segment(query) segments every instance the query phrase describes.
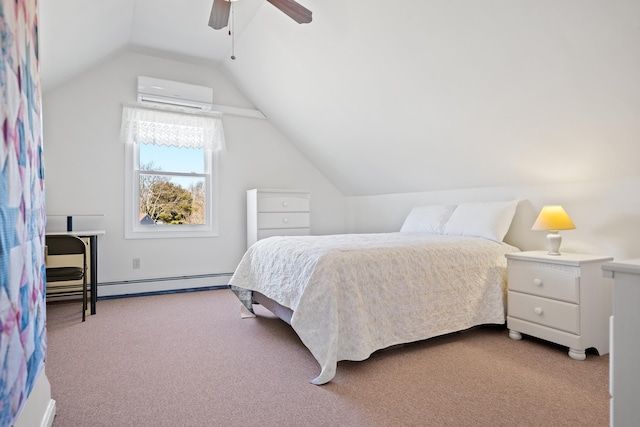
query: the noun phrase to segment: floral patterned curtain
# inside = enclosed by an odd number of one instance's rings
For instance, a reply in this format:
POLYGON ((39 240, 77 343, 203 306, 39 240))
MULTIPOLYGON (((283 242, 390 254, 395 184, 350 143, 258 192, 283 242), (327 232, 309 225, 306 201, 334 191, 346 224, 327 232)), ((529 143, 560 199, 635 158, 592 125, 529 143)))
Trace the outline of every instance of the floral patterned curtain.
POLYGON ((0 426, 11 426, 19 416, 43 368, 46 354, 46 326, 44 242, 46 217, 44 181, 40 77, 39 73, 37 0, 0 0, 0 124, 3 128, 0 132, 0 426))

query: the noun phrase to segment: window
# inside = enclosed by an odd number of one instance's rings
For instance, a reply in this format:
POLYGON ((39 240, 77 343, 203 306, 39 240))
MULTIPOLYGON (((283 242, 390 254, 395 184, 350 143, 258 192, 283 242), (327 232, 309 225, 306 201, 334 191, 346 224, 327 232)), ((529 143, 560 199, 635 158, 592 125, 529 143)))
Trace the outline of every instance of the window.
POLYGON ((209 237, 218 235, 217 170, 218 152, 224 148, 224 139, 220 114, 211 112, 190 110, 143 103, 125 104, 123 111, 122 133, 126 147, 125 168, 125 238, 209 237))

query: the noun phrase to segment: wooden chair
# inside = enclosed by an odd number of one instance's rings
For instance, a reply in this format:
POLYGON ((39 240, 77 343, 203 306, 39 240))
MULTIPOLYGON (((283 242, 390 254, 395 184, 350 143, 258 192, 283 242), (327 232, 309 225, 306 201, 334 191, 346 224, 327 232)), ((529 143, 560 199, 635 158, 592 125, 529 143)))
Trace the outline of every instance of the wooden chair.
MULTIPOLYGON (((82 280, 82 298, 83 302, 82 321, 85 321, 87 306, 87 259, 85 242, 81 239, 75 236, 69 235, 48 235, 46 238, 46 244, 47 256, 70 255, 82 255, 82 267, 76 264, 72 265, 46 267, 46 282, 61 282, 82 280)), ((72 285, 66 288, 67 292, 58 293, 57 295, 67 296, 77 294, 77 285, 72 285)))

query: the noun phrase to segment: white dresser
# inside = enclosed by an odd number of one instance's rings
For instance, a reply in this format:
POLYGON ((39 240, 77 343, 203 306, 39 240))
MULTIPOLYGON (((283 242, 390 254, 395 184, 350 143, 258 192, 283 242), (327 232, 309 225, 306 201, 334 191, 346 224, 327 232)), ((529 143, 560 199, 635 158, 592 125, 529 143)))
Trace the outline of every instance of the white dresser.
POLYGON ((620 427, 637 425, 640 421, 640 259, 621 262, 605 263, 602 267, 604 277, 613 278, 613 315, 611 319, 610 391, 611 397, 611 425, 620 427))
POLYGON ((570 357, 577 360, 585 360, 585 349, 595 348, 600 356, 609 353, 609 319, 611 311, 611 281, 602 277, 601 266, 613 257, 565 253, 559 256, 548 255, 546 251, 531 251, 526 252, 507 254, 508 270, 508 309, 507 324, 511 339, 521 339, 523 334, 530 335, 568 347, 570 357))
POLYGON ((310 192, 299 190, 286 190, 252 189, 247 191, 247 248, 258 240, 268 237, 280 235, 310 235, 310 192))

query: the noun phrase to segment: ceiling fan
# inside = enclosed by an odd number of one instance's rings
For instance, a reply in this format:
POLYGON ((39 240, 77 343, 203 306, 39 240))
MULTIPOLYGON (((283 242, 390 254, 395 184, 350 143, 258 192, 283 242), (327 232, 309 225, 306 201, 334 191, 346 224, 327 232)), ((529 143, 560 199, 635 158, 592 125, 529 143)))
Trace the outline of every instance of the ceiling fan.
MULTIPOLYGON (((270 3, 290 17, 299 24, 306 23, 310 23, 312 20, 312 12, 293 0, 266 0, 270 3)), ((208 25, 214 29, 222 29, 228 25, 231 6, 231 3, 238 0, 214 0, 208 25)))

